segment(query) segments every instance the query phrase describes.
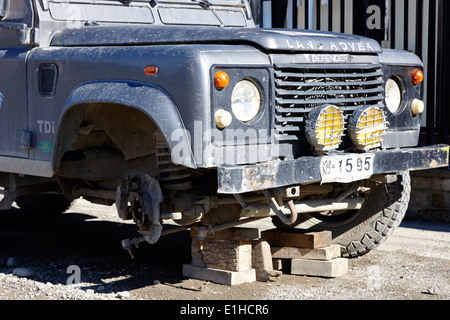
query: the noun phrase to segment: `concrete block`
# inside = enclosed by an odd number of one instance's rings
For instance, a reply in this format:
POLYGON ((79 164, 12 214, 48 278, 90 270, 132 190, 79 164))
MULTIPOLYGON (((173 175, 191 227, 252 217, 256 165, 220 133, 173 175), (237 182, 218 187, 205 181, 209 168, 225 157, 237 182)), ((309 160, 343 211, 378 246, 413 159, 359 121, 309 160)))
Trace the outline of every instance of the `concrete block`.
POLYGON ((256 274, 255 269, 251 269, 244 271, 232 271, 209 268, 205 268, 191 265, 192 264, 183 264, 183 276, 190 278, 198 279, 207 281, 211 281, 215 283, 226 285, 238 285, 244 283, 250 283, 256 281, 256 274))
POLYGON ((305 248, 312 249, 316 248, 325 247, 332 245, 332 236, 331 231, 312 232, 308 233, 303 233, 299 230, 294 229, 290 230, 285 230, 274 229, 261 232, 261 237, 269 243, 271 247, 288 247, 305 248))
POLYGON ((330 277, 332 278, 342 276, 348 272, 348 259, 344 258, 338 258, 330 260, 319 260, 297 259, 291 259, 291 274, 298 275, 316 276, 323 277, 330 277))
POLYGON ((300 248, 288 247, 271 247, 272 258, 285 259, 298 259, 321 260, 331 260, 336 258, 341 257, 340 245, 332 245, 326 247, 311 249, 300 248))

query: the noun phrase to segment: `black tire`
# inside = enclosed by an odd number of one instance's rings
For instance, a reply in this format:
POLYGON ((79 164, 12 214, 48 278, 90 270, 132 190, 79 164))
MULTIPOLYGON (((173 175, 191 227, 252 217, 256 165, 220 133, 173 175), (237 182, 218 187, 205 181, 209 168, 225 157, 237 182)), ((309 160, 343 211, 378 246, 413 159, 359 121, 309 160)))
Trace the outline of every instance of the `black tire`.
POLYGON ((30 214, 42 216, 49 216, 61 214, 68 210, 73 202, 62 195, 50 194, 32 194, 30 195, 26 195, 20 196, 15 199, 16 203, 25 213, 30 214))
MULTIPOLYGON (((389 237, 402 220, 408 207, 411 189, 409 172, 403 172, 397 175, 397 181, 390 183, 383 183, 371 181, 366 181, 371 189, 362 208, 356 212, 351 211, 335 216, 326 216, 319 213, 304 214, 300 214, 295 224, 295 228, 311 231, 321 231, 328 230, 332 231, 333 243, 341 245, 341 252, 343 257, 356 257, 365 254, 379 245, 389 237)), ((275 217, 274 222, 275 226, 280 226, 281 221, 277 221, 275 217)))

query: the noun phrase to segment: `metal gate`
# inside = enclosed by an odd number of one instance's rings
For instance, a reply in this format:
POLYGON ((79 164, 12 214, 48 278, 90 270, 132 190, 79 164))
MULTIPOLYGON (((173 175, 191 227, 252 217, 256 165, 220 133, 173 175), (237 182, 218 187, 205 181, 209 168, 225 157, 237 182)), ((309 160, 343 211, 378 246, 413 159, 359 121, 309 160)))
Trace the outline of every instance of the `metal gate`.
POLYGON ((255 9, 260 10, 257 21, 260 27, 269 28, 282 28, 305 29, 340 32, 366 36, 377 40, 384 47, 411 51, 418 55, 424 63, 426 79, 425 84, 425 97, 426 111, 422 125, 422 144, 448 143, 449 135, 450 115, 448 111, 450 104, 450 1, 440 0, 272 0, 251 0, 255 9))

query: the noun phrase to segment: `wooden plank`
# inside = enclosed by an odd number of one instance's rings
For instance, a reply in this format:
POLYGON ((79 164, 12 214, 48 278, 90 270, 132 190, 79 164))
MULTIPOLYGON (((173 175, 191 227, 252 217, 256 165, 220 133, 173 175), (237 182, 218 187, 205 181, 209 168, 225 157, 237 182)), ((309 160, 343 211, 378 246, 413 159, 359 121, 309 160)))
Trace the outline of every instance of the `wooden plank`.
POLYGON ((229 285, 238 285, 244 283, 249 283, 256 281, 256 276, 255 269, 251 269, 244 271, 235 272, 226 270, 222 270, 195 266, 188 264, 183 264, 183 276, 191 278, 204 280, 209 281, 220 284, 229 285))
POLYGON ((223 240, 206 239, 202 241, 197 238, 192 238, 191 251, 191 255, 192 259, 191 264, 196 266, 210 268, 233 271, 243 271, 251 269, 252 265, 252 245, 251 241, 223 240))
POLYGON ((325 277, 330 277, 332 278, 342 276, 348 272, 348 259, 344 258, 338 258, 330 260, 319 260, 297 259, 291 259, 291 274, 298 275, 316 276, 325 277))
MULTIPOLYGON (((217 231, 213 233, 208 233, 206 237, 208 239, 233 240, 253 240, 259 238, 259 228, 244 228, 236 227, 233 228, 217 231)), ((197 237, 198 233, 198 227, 192 227, 190 233, 191 237, 197 237)))
POLYGON ((299 259, 322 260, 331 260, 335 258, 341 257, 340 245, 332 245, 330 246, 313 249, 302 248, 288 247, 271 247, 272 258, 277 259, 299 259))
POLYGON ((261 232, 261 237, 269 243, 271 247, 289 247, 302 248, 313 249, 323 247, 332 246, 332 238, 331 231, 312 232, 308 233, 302 233, 298 230, 293 229, 291 230, 283 230, 274 229, 261 232))
POLYGON ((256 271, 256 281, 270 281, 277 277, 281 275, 281 272, 273 269, 272 257, 271 253, 271 249, 269 245, 266 241, 262 240, 252 240, 252 266, 256 271))

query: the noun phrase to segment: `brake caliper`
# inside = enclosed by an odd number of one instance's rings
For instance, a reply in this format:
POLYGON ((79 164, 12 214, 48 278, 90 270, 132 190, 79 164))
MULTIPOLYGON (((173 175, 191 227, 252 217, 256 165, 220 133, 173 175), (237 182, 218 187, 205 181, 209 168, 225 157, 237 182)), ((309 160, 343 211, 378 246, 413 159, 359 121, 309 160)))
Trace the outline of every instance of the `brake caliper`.
POLYGON ((163 195, 158 180, 146 174, 132 174, 125 178, 117 189, 116 196, 116 207, 120 218, 124 220, 131 219, 136 223, 139 228, 138 232, 143 235, 145 239, 148 243, 153 244, 157 242, 161 235, 162 230, 162 226, 160 222, 160 205, 163 200, 163 195))

